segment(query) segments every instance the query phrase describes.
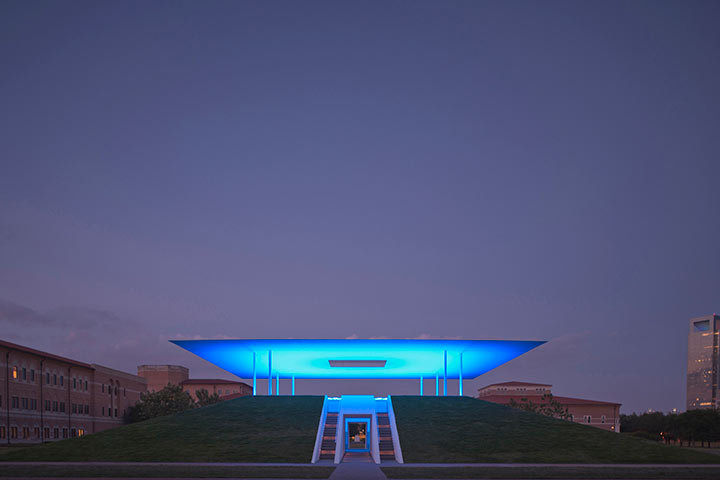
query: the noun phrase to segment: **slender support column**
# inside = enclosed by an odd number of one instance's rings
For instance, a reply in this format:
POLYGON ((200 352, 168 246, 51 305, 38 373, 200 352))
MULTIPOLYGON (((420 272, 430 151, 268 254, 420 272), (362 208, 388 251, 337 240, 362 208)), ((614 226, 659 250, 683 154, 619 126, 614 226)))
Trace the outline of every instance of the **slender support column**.
POLYGON ((276 396, 280 395, 279 394, 280 388, 280 373, 278 372, 276 376, 276 396))
POLYGON ((462 353, 460 353, 460 357, 459 360, 460 364, 459 369, 459 396, 463 396, 463 370, 462 353))
POLYGON ((444 375, 443 380, 444 378, 443 385, 443 396, 447 396, 447 350, 445 350, 444 353, 444 375))
POLYGON ((292 396, 295 396, 295 377, 293 374, 292 379, 292 396))
POLYGON ((272 351, 268 349, 268 395, 272 395, 272 351))
POLYGON ((257 368, 256 361, 256 352, 253 352, 253 382, 252 386, 253 390, 253 396, 257 396, 257 375, 256 366, 257 368))
POLYGON ((423 377, 421 374, 420 379, 420 396, 423 396, 423 386, 424 388, 423 381, 423 377))
POLYGON ((439 374, 436 373, 435 393, 435 396, 439 396, 439 374))

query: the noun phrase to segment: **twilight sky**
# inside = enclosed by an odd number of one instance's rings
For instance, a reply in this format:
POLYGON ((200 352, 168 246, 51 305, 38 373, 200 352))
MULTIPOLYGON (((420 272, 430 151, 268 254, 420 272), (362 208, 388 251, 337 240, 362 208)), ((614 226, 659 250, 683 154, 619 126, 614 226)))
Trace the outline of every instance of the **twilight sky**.
MULTIPOLYGON (((688 318, 720 311, 720 3, 713 1, 428 2, 6 1, 0 4, 0 338, 132 372, 139 363, 186 364, 194 377, 228 375, 166 341, 179 338, 437 338, 549 340, 545 346, 466 384, 466 393, 491 382, 517 380, 552 383, 556 394, 622 402, 624 412, 684 407, 688 318)), ((414 393, 417 382, 305 382, 298 383, 298 393, 414 393)))

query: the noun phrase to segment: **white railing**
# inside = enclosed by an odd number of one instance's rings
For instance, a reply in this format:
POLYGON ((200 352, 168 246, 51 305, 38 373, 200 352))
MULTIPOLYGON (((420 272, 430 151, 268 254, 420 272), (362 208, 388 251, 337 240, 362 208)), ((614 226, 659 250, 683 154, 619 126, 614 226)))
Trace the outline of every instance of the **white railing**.
POLYGON ((398 434, 396 424, 394 412, 390 395, 388 395, 387 400, 388 411, 388 415, 391 431, 395 458, 398 463, 403 464, 404 462, 398 434))
POLYGON ((373 460, 376 464, 380 464, 381 462, 379 446, 379 431, 377 423, 377 412, 373 411, 371 418, 371 440, 370 453, 373 460))
POLYGON ((340 407, 338 414, 338 421, 336 429, 335 455, 334 459, 334 463, 337 464, 341 463, 345 452, 344 431, 344 417, 342 407, 340 407))
POLYGON ((324 396, 323 407, 321 413, 317 432, 316 436, 316 440, 313 452, 311 463, 316 463, 319 459, 321 452, 323 435, 324 433, 324 427, 326 422, 328 403, 328 399, 327 395, 324 396))

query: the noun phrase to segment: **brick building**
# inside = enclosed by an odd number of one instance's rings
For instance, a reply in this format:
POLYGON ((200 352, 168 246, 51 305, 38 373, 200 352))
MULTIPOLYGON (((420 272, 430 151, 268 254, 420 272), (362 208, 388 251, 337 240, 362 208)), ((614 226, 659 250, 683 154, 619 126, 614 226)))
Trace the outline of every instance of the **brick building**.
POLYGON ((122 424, 125 410, 139 400, 141 392, 146 391, 146 382, 144 378, 99 365, 85 363, 0 340, 0 443, 11 444, 36 443, 46 441, 53 441, 102 431, 122 424))
POLYGON ((207 390, 210 395, 217 393, 223 399, 229 395, 233 398, 252 394, 252 387, 244 382, 220 379, 189 379, 189 369, 184 367, 175 365, 139 365, 137 375, 147 379, 148 391, 158 391, 170 384, 179 385, 195 399, 197 399, 196 392, 202 389, 207 390))
POLYGON ((229 395, 236 395, 233 398, 240 396, 252 395, 252 387, 242 382, 219 379, 188 379, 181 383, 183 390, 189 392, 195 399, 197 391, 203 389, 207 390, 210 395, 217 393, 223 399, 229 395))
POLYGON ((156 392, 161 390, 169 384, 176 385, 180 385, 185 381, 189 379, 189 371, 186 367, 175 365, 139 365, 137 368, 137 375, 146 379, 148 392, 156 392))
POLYGON ((561 405, 567 408, 572 421, 615 432, 620 432, 620 415, 619 411, 621 404, 617 403, 557 396, 551 394, 552 385, 511 381, 502 383, 494 384, 483 387, 478 390, 478 398, 484 400, 509 406, 511 399, 518 403, 525 402, 531 402, 536 405, 550 402, 548 394, 561 405))

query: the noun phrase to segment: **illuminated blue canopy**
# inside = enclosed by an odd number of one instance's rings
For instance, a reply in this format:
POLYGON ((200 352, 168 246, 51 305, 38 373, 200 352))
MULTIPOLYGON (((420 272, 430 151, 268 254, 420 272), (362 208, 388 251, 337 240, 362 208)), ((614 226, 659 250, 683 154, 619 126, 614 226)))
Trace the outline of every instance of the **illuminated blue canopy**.
POLYGON ((269 378, 269 375, 310 379, 351 378, 411 378, 443 376, 447 357, 447 378, 474 378, 515 358, 544 343, 540 341, 454 340, 411 340, 395 339, 391 340, 301 339, 232 339, 228 340, 174 340, 173 343, 241 378, 269 378))

